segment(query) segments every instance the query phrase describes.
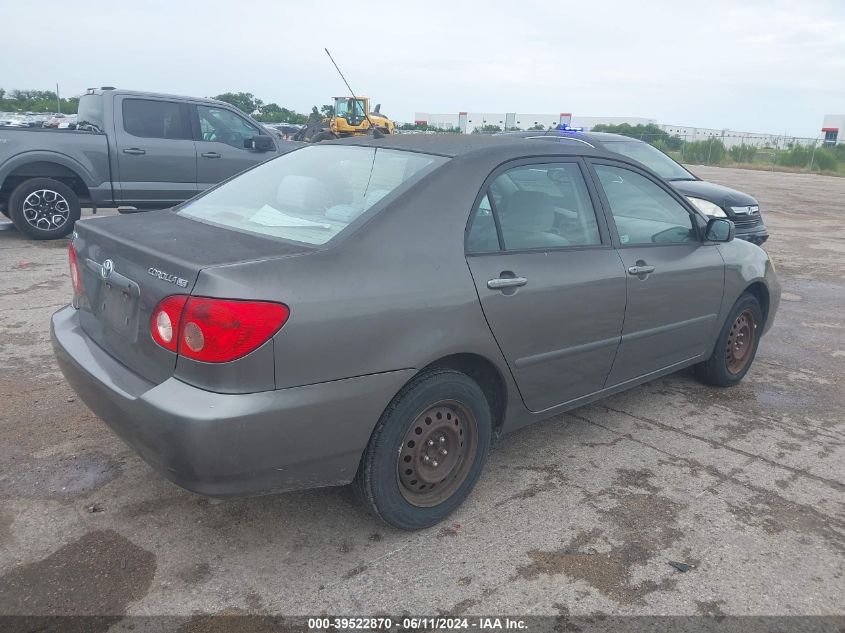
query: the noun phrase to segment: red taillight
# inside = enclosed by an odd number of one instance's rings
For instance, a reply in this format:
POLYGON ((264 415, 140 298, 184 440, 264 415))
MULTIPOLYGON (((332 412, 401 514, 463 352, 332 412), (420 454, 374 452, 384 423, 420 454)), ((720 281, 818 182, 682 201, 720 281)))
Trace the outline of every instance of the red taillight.
POLYGON ((229 300, 181 295, 173 295, 162 300, 154 310, 151 319, 151 330, 153 338, 159 345, 192 359, 213 363, 228 362, 244 356, 261 346, 282 327, 289 317, 289 308, 283 304, 257 301, 229 300))
POLYGON ((81 273, 76 252, 72 242, 69 244, 68 255, 71 281, 74 295, 81 295, 83 292, 83 287, 81 273))
POLYGON ((185 295, 173 295, 167 297, 160 302, 152 312, 150 325, 152 337, 158 344, 167 349, 175 352, 178 350, 180 319, 185 305, 189 297, 185 295))

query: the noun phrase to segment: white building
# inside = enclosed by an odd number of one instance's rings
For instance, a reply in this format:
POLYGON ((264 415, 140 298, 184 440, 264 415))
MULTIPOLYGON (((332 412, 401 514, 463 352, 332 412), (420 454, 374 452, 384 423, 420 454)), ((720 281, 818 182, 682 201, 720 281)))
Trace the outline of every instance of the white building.
POLYGON ((447 128, 456 128, 465 133, 470 133, 475 129, 488 125, 497 126, 502 129, 514 129, 527 130, 534 127, 540 126, 544 129, 553 128, 565 123, 576 127, 583 127, 586 131, 598 124, 618 124, 627 123, 631 125, 657 123, 652 119, 629 117, 598 117, 578 116, 565 112, 557 114, 519 113, 499 113, 470 112, 438 113, 415 112, 415 124, 425 123, 432 127, 447 128))
POLYGON ((824 116, 823 123, 821 130, 825 143, 830 144, 840 144, 845 143, 845 114, 833 115, 835 114, 829 114, 824 116))
POLYGON ((810 145, 817 141, 810 138, 793 137, 780 134, 776 134, 736 131, 737 130, 696 127, 670 124, 660 124, 658 127, 665 132, 673 136, 677 136, 686 141, 696 141, 707 140, 711 138, 720 139, 727 148, 742 145, 760 147, 784 147, 794 144, 801 145, 805 144, 810 145))

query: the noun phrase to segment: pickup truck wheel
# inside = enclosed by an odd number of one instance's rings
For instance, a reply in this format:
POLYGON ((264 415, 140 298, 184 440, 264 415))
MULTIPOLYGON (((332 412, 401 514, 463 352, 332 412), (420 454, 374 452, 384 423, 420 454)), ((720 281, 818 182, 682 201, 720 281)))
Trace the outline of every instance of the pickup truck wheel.
POLYGON ((49 178, 35 178, 22 182, 13 192, 8 202, 9 216, 19 231, 35 239, 56 239, 66 236, 72 231, 74 223, 80 218, 81 210, 79 199, 72 189, 59 181, 49 178))
POLYGON ((355 481, 356 492, 370 512, 387 523, 401 529, 414 530, 431 526, 444 519, 460 505, 469 494, 479 477, 488 452, 492 431, 490 407, 481 387, 465 374, 448 369, 436 369, 417 376, 397 394, 380 419, 365 451, 355 481))

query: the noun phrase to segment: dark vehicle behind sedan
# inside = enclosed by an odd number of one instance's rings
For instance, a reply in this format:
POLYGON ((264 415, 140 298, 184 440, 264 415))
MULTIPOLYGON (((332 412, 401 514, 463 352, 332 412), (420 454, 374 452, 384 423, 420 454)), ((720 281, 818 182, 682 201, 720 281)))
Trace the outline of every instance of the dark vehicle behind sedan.
POLYGON ((616 153, 641 163, 672 184, 675 189, 688 198, 701 212, 710 217, 726 217, 734 222, 737 237, 759 245, 768 239, 769 233, 761 215, 757 200, 748 194, 717 184, 702 180, 655 147, 641 140, 617 134, 557 129, 544 132, 508 132, 501 135, 584 144, 616 153))
POLYGON ((740 381, 751 366, 761 336, 772 324, 781 292, 766 252, 734 237, 733 223, 724 218, 706 218, 671 186, 633 160, 575 143, 540 143, 518 139, 392 135, 381 139, 353 139, 305 147, 263 164, 173 209, 79 222, 69 252, 74 301, 51 319, 54 350, 65 377, 89 407, 161 474, 187 489, 216 497, 353 483, 367 509, 392 525, 410 530, 440 522, 466 498, 479 476, 492 440, 510 431, 691 365, 707 383, 727 387, 740 381))

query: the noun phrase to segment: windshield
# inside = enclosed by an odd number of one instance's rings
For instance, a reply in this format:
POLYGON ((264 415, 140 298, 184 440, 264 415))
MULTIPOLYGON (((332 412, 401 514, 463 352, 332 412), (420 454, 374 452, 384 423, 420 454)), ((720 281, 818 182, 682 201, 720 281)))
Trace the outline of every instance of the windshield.
POLYGON ((335 116, 347 118, 351 114, 353 118, 364 116, 364 100, 354 100, 350 98, 337 98, 335 104, 335 116), (349 111, 354 109, 354 112, 349 111))
POLYGON ((341 232, 358 217, 387 195, 406 188, 410 183, 446 161, 443 157, 411 152, 369 147, 334 145, 314 145, 294 151, 262 164, 189 202, 178 211, 180 215, 219 226, 256 234, 318 245, 326 242, 341 232))
POLYGON ((82 96, 79 101, 77 121, 78 122, 77 129, 98 132, 103 132, 103 95, 91 94, 82 96))
POLYGON ((604 142, 604 147, 609 150, 640 162, 666 180, 695 180, 694 176, 671 158, 656 148, 644 142, 636 141, 627 141, 623 142, 604 142))

